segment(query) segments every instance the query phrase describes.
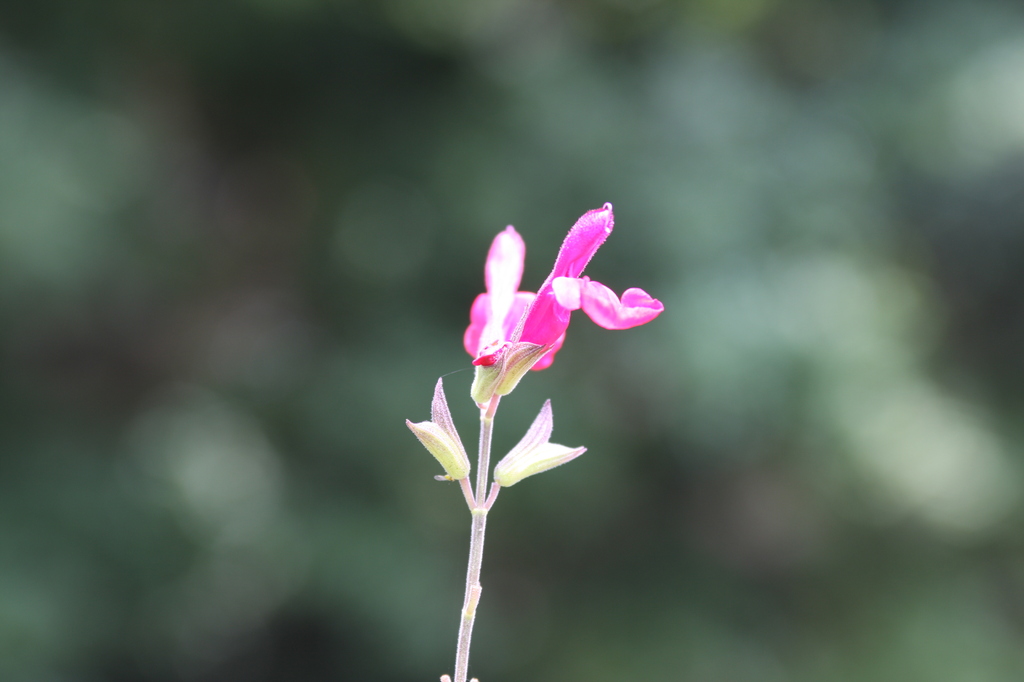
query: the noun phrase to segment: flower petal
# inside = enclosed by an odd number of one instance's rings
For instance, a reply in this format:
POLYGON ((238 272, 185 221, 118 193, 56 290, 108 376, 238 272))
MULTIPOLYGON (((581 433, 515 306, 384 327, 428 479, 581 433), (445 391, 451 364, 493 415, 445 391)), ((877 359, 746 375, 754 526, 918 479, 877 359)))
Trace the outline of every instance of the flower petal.
MULTIPOLYGON (((531 369, 531 371, 541 371, 550 367, 554 360, 556 352, 555 350, 551 350, 534 365, 531 369)), ((564 334, 562 338, 564 339, 564 334)))
POLYGON ((516 293, 513 303, 508 312, 503 322, 502 331, 502 340, 507 340, 511 338, 518 323, 523 314, 533 301, 537 295, 532 292, 521 291, 516 293))
POLYGON ((517 291, 522 277, 525 255, 525 242, 511 225, 495 237, 489 250, 485 267, 485 276, 486 288, 489 295, 489 309, 485 326, 481 334, 480 344, 486 345, 509 338, 502 332, 515 301, 517 291))
POLYGON ((570 310, 578 310, 581 306, 581 300, 583 280, 577 278, 563 277, 557 277, 552 280, 552 286, 557 302, 562 306, 570 310))
POLYGON ((522 277, 525 257, 525 243, 513 226, 509 225, 495 237, 489 250, 485 266, 485 280, 487 291, 492 294, 506 294, 510 296, 518 289, 522 277))
MULTIPOLYGON (((518 340, 544 345, 550 345, 563 336, 568 326, 572 308, 567 308, 558 301, 553 282, 558 278, 578 278, 587 264, 612 231, 614 220, 611 203, 606 203, 602 208, 588 211, 571 228, 561 247, 553 269, 541 287, 523 322, 518 340)), ((544 369, 541 361, 535 369, 544 369)))
POLYGON ((522 323, 522 329, 518 339, 512 339, 542 345, 551 345, 566 332, 570 319, 571 311, 558 303, 552 284, 548 282, 538 293, 527 313, 522 323))
POLYGON ((471 306, 470 317, 471 321, 464 334, 464 347, 469 354, 475 357, 481 348, 481 336, 488 321, 491 307, 489 294, 483 293, 478 295, 471 306))
POLYGON ((563 333, 552 345, 550 349, 531 369, 534 371, 539 371, 548 368, 553 362, 555 355, 561 348, 565 341, 566 335, 563 333))
POLYGON ((624 329, 646 323, 662 312, 663 305, 640 289, 627 289, 621 300, 607 287, 582 276, 583 270, 614 228, 613 206, 607 202, 603 207, 588 211, 574 224, 562 244, 552 270, 536 294, 517 291, 522 276, 526 245, 511 225, 495 238, 489 251, 485 274, 487 293, 477 297, 471 309, 471 322, 464 335, 464 346, 474 358, 473 365, 488 367, 499 362, 508 348, 523 343, 546 347, 546 353, 532 366, 532 370, 543 370, 552 364, 555 355, 563 344, 572 311, 582 308, 598 325, 610 329, 624 329))
POLYGON ((621 302, 612 290, 601 283, 584 279, 586 280, 582 288, 582 309, 595 323, 604 328, 614 330, 626 329, 644 324, 652 320, 660 314, 664 308, 660 301, 654 299, 641 289, 631 288, 624 292, 621 302))
POLYGON ((561 247, 549 280, 555 277, 579 277, 588 263, 613 230, 614 218, 611 204, 606 202, 602 208, 589 211, 579 218, 567 235, 561 247))

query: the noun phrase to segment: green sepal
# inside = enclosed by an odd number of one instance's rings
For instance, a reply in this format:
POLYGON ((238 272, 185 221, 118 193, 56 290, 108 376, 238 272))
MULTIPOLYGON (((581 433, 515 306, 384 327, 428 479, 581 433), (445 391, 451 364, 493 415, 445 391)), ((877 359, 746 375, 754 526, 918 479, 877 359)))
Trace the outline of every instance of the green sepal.
POLYGON ((500 352, 499 359, 494 364, 487 366, 477 365, 470 396, 479 404, 485 404, 495 395, 503 396, 511 392, 523 377, 544 355, 549 347, 525 342, 508 343, 500 352))
POLYGON ((553 428, 553 420, 550 399, 544 403, 540 412, 527 432, 521 440, 495 467, 494 481, 503 487, 508 487, 529 476, 549 470, 574 459, 586 451, 585 447, 573 448, 553 443, 549 441, 553 428))
POLYGON ((514 389, 521 379, 544 355, 549 348, 546 346, 523 342, 518 342, 511 345, 505 353, 502 360, 503 370, 500 378, 495 387, 494 393, 498 395, 506 395, 514 389))
POLYGON ((490 401, 495 392, 495 388, 501 378, 503 365, 500 362, 493 365, 487 366, 479 365, 475 367, 475 373, 474 380, 471 386, 471 397, 478 404, 483 405, 490 401))
POLYGON ((450 414, 441 379, 436 384, 431 412, 431 420, 417 423, 406 420, 406 424, 423 445, 438 461, 444 469, 448 480, 459 480, 467 477, 471 469, 470 462, 450 414))

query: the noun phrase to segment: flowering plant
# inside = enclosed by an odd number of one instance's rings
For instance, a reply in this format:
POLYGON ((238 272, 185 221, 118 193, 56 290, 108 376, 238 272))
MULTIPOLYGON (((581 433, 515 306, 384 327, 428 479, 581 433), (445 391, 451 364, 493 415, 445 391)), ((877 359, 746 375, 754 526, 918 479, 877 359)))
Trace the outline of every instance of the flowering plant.
MULTIPOLYGON (((436 383, 430 421, 406 424, 446 472, 437 478, 459 482, 472 516, 470 551, 466 588, 456 652, 455 682, 466 682, 472 630, 481 593, 480 576, 487 515, 501 489, 570 461, 587 451, 582 447, 573 448, 549 442, 553 427, 551 403, 547 400, 524 437, 494 468, 493 481, 488 488, 493 421, 501 396, 509 394, 528 371, 548 368, 564 342, 572 311, 582 309, 596 324, 607 329, 625 329, 647 323, 662 313, 663 305, 640 288, 628 288, 620 298, 606 286, 581 274, 613 229, 614 221, 611 203, 587 212, 572 226, 559 251, 553 269, 536 293, 519 291, 525 257, 525 243, 511 225, 494 238, 485 265, 486 292, 479 295, 471 305, 470 324, 464 335, 464 344, 477 370, 470 393, 480 409, 481 423, 475 493, 469 481, 471 466, 450 414, 440 378, 436 383)), ((441 682, 451 682, 449 675, 442 675, 441 682)))

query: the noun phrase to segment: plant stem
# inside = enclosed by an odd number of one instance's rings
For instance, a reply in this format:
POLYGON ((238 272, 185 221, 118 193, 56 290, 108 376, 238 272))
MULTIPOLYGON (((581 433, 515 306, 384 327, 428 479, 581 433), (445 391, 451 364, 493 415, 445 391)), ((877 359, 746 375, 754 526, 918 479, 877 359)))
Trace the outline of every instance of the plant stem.
POLYGON ((470 549, 466 583, 466 589, 457 645, 455 673, 455 682, 466 682, 467 678, 471 637, 477 608, 482 590, 480 579, 488 506, 483 505, 487 497, 487 486, 489 478, 489 465, 493 420, 500 397, 495 395, 488 404, 481 409, 481 423, 477 469, 476 504, 471 508, 472 518, 470 549))

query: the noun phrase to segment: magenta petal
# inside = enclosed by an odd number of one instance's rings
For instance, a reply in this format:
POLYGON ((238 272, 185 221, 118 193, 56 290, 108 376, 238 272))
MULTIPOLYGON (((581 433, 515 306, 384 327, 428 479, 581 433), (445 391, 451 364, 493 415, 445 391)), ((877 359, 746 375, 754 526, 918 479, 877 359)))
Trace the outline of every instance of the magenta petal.
POLYGON ((520 337, 516 340, 543 345, 551 345, 564 334, 570 320, 571 311, 558 303, 551 283, 546 283, 537 296, 526 315, 520 337))
POLYGON ((589 261, 611 232, 614 224, 612 205, 607 202, 602 208, 588 211, 573 226, 562 244, 552 272, 537 293, 537 297, 529 310, 523 323, 523 329, 519 340, 544 345, 551 345, 564 334, 569 322, 571 309, 559 303, 553 284, 554 280, 561 277, 578 278, 589 261))
POLYGON ((480 295, 475 299, 470 312, 471 323, 464 334, 464 347, 474 358, 487 347, 500 344, 508 340, 524 310, 532 300, 533 294, 517 291, 521 280, 525 255, 525 243, 512 226, 508 226, 505 230, 499 233, 492 242, 485 265, 485 278, 487 293, 480 295))
POLYGON ((512 304, 503 322, 502 331, 502 340, 506 340, 511 339, 513 333, 518 323, 524 312, 534 300, 537 295, 532 292, 521 291, 516 293, 512 304))
POLYGON ((606 202, 602 208, 589 211, 579 218, 571 229, 563 242, 550 277, 579 277, 588 263, 613 230, 614 218, 611 204, 606 202))
POLYGON ((640 289, 628 289, 620 300, 609 288, 580 275, 614 227, 614 218, 611 204, 605 204, 602 208, 588 211, 574 225, 563 242, 552 270, 536 294, 518 291, 523 269, 526 245, 511 225, 496 237, 489 251, 485 273, 487 293, 477 297, 470 311, 471 322, 464 335, 464 346, 474 358, 474 365, 495 364, 506 349, 522 342, 546 347, 547 352, 532 368, 537 371, 549 367, 563 343, 572 311, 582 308, 598 325, 610 329, 625 329, 648 322, 662 312, 663 305, 640 289))
POLYGON ((583 280, 577 278, 563 277, 557 277, 552 280, 552 288, 557 302, 561 306, 570 310, 578 310, 581 306, 581 300, 583 280))
POLYGON ((614 330, 626 329, 644 324, 652 320, 660 314, 664 308, 660 301, 654 299, 641 289, 635 288, 628 289, 620 300, 611 289, 595 281, 585 281, 582 290, 582 309, 595 323, 604 328, 614 330))
POLYGON ((531 292, 516 292, 502 319, 498 319, 495 324, 489 325, 493 309, 493 296, 485 293, 478 295, 471 308, 470 314, 471 322, 464 334, 464 346, 471 355, 476 356, 489 346, 497 346, 510 339, 523 313, 536 296, 531 292))
POLYGON ((518 289, 522 277, 526 250, 524 242, 513 226, 509 225, 495 237, 489 250, 485 266, 485 279, 487 291, 492 294, 514 294, 518 289))
POLYGON ((552 345, 551 349, 531 368, 534 371, 539 371, 548 368, 553 362, 555 355, 561 348, 565 340, 565 336, 564 332, 552 345))
POLYGON ((507 340, 508 336, 503 332, 505 323, 515 303, 517 290, 521 280, 525 255, 525 245, 522 239, 512 226, 508 227, 496 236, 489 250, 485 268, 485 278, 487 291, 490 296, 486 325, 481 333, 479 351, 481 346, 507 340))
POLYGON ((490 307, 490 298, 488 294, 482 293, 477 296, 472 305, 470 313, 471 322, 464 334, 464 347, 469 354, 475 357, 481 348, 480 339, 489 317, 490 307))

